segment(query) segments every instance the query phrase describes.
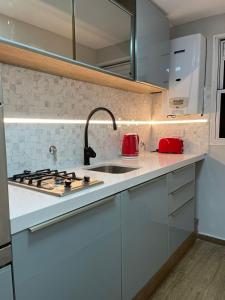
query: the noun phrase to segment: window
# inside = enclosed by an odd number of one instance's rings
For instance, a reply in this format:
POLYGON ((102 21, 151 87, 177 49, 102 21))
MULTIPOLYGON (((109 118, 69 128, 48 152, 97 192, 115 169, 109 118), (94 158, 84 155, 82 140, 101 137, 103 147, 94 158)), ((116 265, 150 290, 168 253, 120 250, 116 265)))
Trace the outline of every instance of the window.
POLYGON ((221 40, 220 42, 219 57, 219 67, 220 71, 219 78, 219 89, 225 89, 225 40, 221 40))
POLYGON ((220 40, 219 47, 219 68, 218 81, 217 98, 217 102, 216 117, 217 121, 216 136, 217 139, 225 139, 225 75, 224 77, 225 71, 225 40, 220 40))
POLYGON ((212 92, 212 99, 211 122, 211 131, 210 136, 211 144, 218 144, 225 145, 225 33, 224 35, 216 36, 214 38, 214 48, 213 69, 212 92))
POLYGON ((219 139, 225 139, 225 90, 218 90, 217 95, 217 104, 216 121, 216 138, 219 139))

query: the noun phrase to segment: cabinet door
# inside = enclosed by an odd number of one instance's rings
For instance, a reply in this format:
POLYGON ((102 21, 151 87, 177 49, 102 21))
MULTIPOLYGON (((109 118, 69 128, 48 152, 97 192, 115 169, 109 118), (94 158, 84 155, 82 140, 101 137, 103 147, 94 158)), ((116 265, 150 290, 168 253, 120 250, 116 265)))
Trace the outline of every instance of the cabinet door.
POLYGON ((88 64, 124 77, 134 79, 133 68, 133 59, 134 61, 133 48, 134 22, 133 1, 124 0, 120 1, 115 0, 111 1, 103 0, 75 0, 75 15, 76 41, 75 45, 76 53, 76 60, 88 64), (126 70, 124 70, 124 65, 126 65, 126 70))
POLYGON ((0 299, 3 300, 13 300, 13 292, 12 281, 11 266, 8 266, 1 269, 0 270, 0 299))
POLYGON ((163 87, 168 87, 169 74, 168 70, 169 66, 169 50, 170 46, 169 37, 169 24, 167 19, 163 12, 149 0, 137 0, 136 3, 136 78, 137 80, 157 85, 163 87))
POLYGON ((64 57, 73 58, 72 25, 72 19, 73 11, 72 0, 65 0, 61 1, 57 0, 36 0, 32 1, 22 0, 17 0, 15 1, 0 1, 0 37, 10 41, 29 46, 35 49, 47 51, 64 57))
POLYGON ((163 176, 147 183, 138 186, 123 193, 121 201, 122 209, 122 265, 123 299, 129 300, 133 298, 138 292, 151 278, 160 268, 166 260, 168 256, 168 201, 166 181, 166 176, 163 176))
POLYGON ((18 300, 90 300, 121 300, 121 237, 120 214, 120 198, 115 196, 103 200, 100 206, 90 209, 64 221, 32 233, 28 230, 14 235, 12 241, 13 245, 14 275, 16 298, 18 300))
POLYGON ((170 215, 169 220, 169 255, 173 254, 173 253, 185 240, 194 230, 195 205, 194 199, 192 199, 180 208, 170 215))

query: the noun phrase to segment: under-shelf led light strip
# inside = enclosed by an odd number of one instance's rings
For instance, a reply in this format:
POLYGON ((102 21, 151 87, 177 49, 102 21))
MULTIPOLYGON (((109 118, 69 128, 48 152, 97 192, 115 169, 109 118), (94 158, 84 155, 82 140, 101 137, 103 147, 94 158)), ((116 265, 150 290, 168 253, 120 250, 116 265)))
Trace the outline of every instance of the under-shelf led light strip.
MULTIPOLYGON (((81 120, 75 119, 77 120, 67 119, 48 119, 28 118, 4 118, 4 123, 9 124, 75 124, 82 125, 86 124, 86 120, 81 120)), ((153 120, 147 121, 123 120, 118 120, 116 121, 118 125, 149 125, 178 124, 182 124, 203 123, 207 123, 209 119, 184 119, 182 120, 165 120, 157 121, 153 120)), ((103 125, 112 124, 112 120, 91 120, 90 123, 93 124, 101 124, 103 125)))

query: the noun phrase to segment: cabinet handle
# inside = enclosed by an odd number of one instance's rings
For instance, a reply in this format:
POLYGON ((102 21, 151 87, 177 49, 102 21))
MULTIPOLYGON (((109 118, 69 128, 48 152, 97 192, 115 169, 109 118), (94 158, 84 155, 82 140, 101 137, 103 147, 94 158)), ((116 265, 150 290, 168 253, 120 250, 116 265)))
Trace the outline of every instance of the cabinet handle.
POLYGON ((169 215, 171 217, 175 217, 180 211, 181 210, 190 204, 190 202, 194 200, 194 197, 193 197, 185 203, 174 211, 174 212, 169 215))
POLYGON ((68 219, 72 217, 83 213, 91 209, 96 208, 105 204, 115 199, 115 196, 111 196, 111 197, 106 198, 80 208, 52 219, 34 226, 30 227, 29 230, 32 233, 39 231, 46 228, 50 226, 58 223, 68 219))
POLYGON ((180 168, 170 172, 173 174, 176 174, 183 170, 187 168, 195 165, 195 163, 191 164, 190 164, 186 166, 180 168))
POLYGON ((154 183, 158 181, 163 180, 161 179, 165 176, 162 176, 158 177, 154 179, 150 180, 146 182, 133 187, 128 189, 128 192, 131 192, 143 187, 152 183, 154 183))
POLYGON ((195 180, 191 180, 191 181, 179 187, 173 191, 168 194, 171 194, 173 196, 177 193, 183 189, 187 186, 190 185, 194 185, 195 188, 195 180))

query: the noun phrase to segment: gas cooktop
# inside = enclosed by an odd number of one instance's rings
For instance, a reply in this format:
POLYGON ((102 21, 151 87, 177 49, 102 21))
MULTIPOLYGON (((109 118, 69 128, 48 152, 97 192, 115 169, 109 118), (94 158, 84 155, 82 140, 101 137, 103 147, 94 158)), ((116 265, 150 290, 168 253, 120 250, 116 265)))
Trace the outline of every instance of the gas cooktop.
POLYGON ((64 196, 90 187, 104 183, 103 181, 96 180, 88 176, 80 177, 76 176, 75 172, 69 173, 65 171, 60 172, 57 170, 43 169, 45 170, 40 170, 33 172, 25 170, 23 173, 14 175, 8 179, 10 184, 49 194, 57 196, 64 196))

